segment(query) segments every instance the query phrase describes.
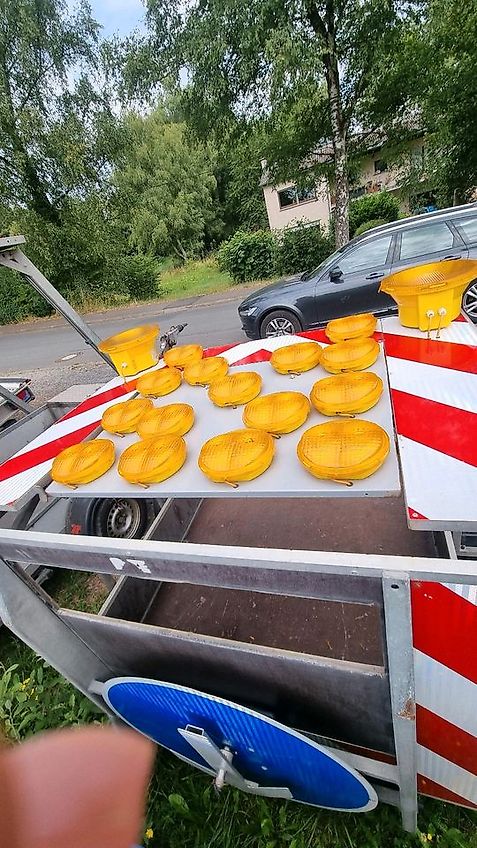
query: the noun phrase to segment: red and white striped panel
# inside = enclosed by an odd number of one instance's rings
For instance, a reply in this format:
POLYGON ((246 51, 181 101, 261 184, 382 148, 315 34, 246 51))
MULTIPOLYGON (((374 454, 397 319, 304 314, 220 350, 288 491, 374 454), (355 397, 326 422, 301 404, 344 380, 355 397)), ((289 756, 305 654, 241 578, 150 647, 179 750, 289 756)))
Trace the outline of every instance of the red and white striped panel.
MULTIPOLYGON (((137 377, 124 382, 123 378, 115 377, 103 387, 72 410, 9 459, 0 465, 0 508, 13 508, 32 488, 40 483, 50 471, 53 460, 61 450, 86 438, 98 428, 103 413, 108 407, 121 400, 126 400, 134 395, 137 377)), ((233 365, 265 361, 269 359, 274 349, 294 343, 299 340, 296 336, 287 336, 267 340, 253 341, 206 350, 206 356, 221 354, 233 365)), ((307 337, 327 341, 324 331, 306 334, 307 337)))
POLYGON ((401 327, 397 318, 383 319, 382 327, 408 515, 409 525, 423 530, 427 526, 449 529, 477 529, 477 367, 477 327, 464 320, 457 320, 441 332, 441 339, 428 339, 418 330, 401 327))
POLYGON ((423 794, 477 809, 477 603, 476 587, 462 587, 424 582, 413 582, 411 586, 415 675, 418 788, 423 794))

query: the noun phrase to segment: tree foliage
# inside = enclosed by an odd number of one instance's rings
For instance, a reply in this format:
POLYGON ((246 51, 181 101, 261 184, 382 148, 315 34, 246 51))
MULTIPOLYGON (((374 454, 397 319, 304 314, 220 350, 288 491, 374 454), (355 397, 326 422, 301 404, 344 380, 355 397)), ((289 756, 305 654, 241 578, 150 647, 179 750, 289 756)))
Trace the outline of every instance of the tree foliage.
POLYGON ((114 183, 117 188, 116 205, 127 226, 130 245, 145 253, 150 252, 158 257, 173 253, 182 260, 200 254, 217 223, 215 219, 215 194, 217 185, 214 173, 214 155, 209 146, 198 144, 192 145, 187 141, 185 124, 166 122, 163 111, 159 109, 147 116, 129 115, 125 123, 128 140, 120 163, 114 175, 114 183))
POLYGON ((100 56, 98 48, 98 26, 92 18, 87 3, 81 0, 75 12, 69 13, 65 0, 0 0, 0 202, 25 204, 45 220, 59 224, 59 210, 65 198, 76 195, 85 196, 87 191, 97 189, 107 175, 108 167, 116 142, 116 123, 103 76, 99 80, 100 56))
POLYGON ((335 229, 338 245, 346 242, 348 235, 348 144, 359 117, 363 124, 363 108, 374 79, 392 58, 398 48, 409 17, 414 17, 416 5, 413 0, 290 0, 204 0, 200 4, 188 3, 184 11, 172 0, 147 0, 149 19, 155 30, 154 53, 162 53, 169 69, 171 61, 189 67, 191 83, 188 94, 189 109, 196 125, 206 131, 220 123, 227 125, 237 113, 269 116, 274 139, 273 149, 268 159, 272 170, 285 162, 289 170, 292 158, 301 169, 305 160, 314 168, 332 165, 335 201, 335 229), (325 152, 316 157, 317 150, 324 147, 325 152), (296 151, 295 158, 289 154, 292 148, 296 151))

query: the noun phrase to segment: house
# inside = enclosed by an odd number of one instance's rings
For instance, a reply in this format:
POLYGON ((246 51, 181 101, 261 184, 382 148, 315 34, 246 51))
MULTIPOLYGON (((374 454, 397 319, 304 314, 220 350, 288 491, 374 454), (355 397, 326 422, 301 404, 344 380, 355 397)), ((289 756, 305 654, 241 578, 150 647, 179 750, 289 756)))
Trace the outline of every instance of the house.
MULTIPOLYGON (((388 190, 397 196, 401 212, 408 214, 417 210, 418 206, 427 206, 428 200, 424 191, 426 187, 424 170, 425 154, 425 137, 421 135, 410 140, 404 153, 400 158, 400 165, 388 164, 384 145, 377 142, 369 145, 366 153, 359 164, 358 172, 350 188, 350 200, 358 198, 367 194, 388 190), (401 184, 410 167, 417 175, 423 187, 422 195, 410 195, 401 184)), ((325 177, 320 178, 311 189, 300 189, 291 181, 274 186, 270 181, 267 173, 266 160, 263 160, 261 181, 270 229, 280 230, 297 225, 299 222, 312 224, 320 223, 324 229, 328 229, 333 210, 334 202, 332 187, 325 177)), ((331 151, 323 150, 314 156, 330 161, 331 151)))

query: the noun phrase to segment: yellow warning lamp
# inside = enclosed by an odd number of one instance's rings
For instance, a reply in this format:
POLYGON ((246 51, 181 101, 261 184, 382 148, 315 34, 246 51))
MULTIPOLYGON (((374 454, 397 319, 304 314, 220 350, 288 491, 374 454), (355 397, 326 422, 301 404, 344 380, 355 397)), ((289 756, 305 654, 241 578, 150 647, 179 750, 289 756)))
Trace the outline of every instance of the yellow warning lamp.
POLYGON ((157 398, 168 394, 176 390, 181 384, 182 378, 181 371, 176 368, 165 367, 154 371, 150 372, 139 377, 136 383, 137 390, 142 396, 157 398))
POLYGON ((281 374, 295 374, 305 372, 315 367, 319 364, 321 358, 322 350, 321 346, 315 342, 302 342, 279 348, 272 353, 270 363, 275 370, 281 374))
POLYGON ((65 449, 54 459, 51 471, 52 479, 58 483, 75 488, 80 485, 88 483, 98 478, 108 471, 114 463, 115 457, 115 450, 113 442, 108 439, 97 439, 73 445, 65 449))
POLYGON ((118 474, 129 482, 146 488, 152 484, 162 482, 177 473, 184 464, 186 457, 186 443, 182 437, 173 435, 162 435, 139 441, 128 447, 121 455, 118 465, 118 474))
POLYGON ((234 407, 247 403, 259 395, 262 385, 262 379, 260 375, 255 372, 242 371, 230 374, 213 382, 210 386, 208 392, 209 399, 217 406, 222 407, 234 407))
POLYGON ((190 345, 176 346, 164 352, 163 357, 166 365, 184 370, 188 366, 198 362, 203 358, 203 349, 200 345, 194 344, 188 344, 190 345))
POLYGON ((343 372, 364 370, 372 365, 377 360, 380 350, 378 342, 371 338, 363 338, 361 339, 349 340, 330 345, 322 351, 321 364, 325 370, 331 373, 336 374, 343 372))
POLYGON ((335 319, 329 322, 326 327, 326 334, 332 342, 338 342, 352 339, 368 337, 372 336, 376 329, 377 320, 373 314, 367 313, 354 315, 335 319))
POLYGON ((115 404, 107 409, 102 415, 101 424, 104 430, 117 435, 123 435, 135 432, 140 419, 147 412, 153 408, 152 400, 144 398, 136 398, 115 404))
POLYGON ((236 487, 238 483, 253 480, 264 472, 271 464, 275 449, 275 441, 271 435, 261 430, 241 429, 216 436, 205 443, 200 451, 198 463, 200 469, 211 481, 219 483, 226 483, 236 487))
POLYGON ((310 411, 310 404, 307 397, 300 392, 284 391, 258 397, 247 404, 243 413, 243 423, 248 427, 259 430, 263 430, 273 435, 279 435, 289 433, 301 427, 308 418, 310 411))
POLYGON ((143 325, 114 335, 100 342, 98 346, 100 350, 108 355, 112 361, 115 368, 121 376, 132 376, 153 366, 158 362, 158 356, 156 352, 155 345, 159 330, 159 325, 143 325))
POLYGON ((310 395, 311 402, 317 411, 324 415, 330 416, 341 415, 354 415, 362 413, 372 408, 378 402, 383 390, 383 382, 379 376, 371 372, 354 372, 346 374, 340 374, 319 380, 313 385, 310 395))
POLYGON ((397 302, 400 322, 403 326, 418 328, 422 331, 438 330, 449 325, 460 313, 463 292, 477 276, 477 260, 453 259, 411 267, 387 276, 381 281, 380 290, 390 295, 397 302))
POLYGON ((184 380, 189 384, 193 386, 209 386, 215 380, 219 379, 227 374, 229 366, 227 361, 222 357, 211 357, 203 359, 196 363, 186 366, 184 370, 184 380))
POLYGON ((390 448, 389 436, 383 428, 372 422, 356 419, 335 420, 314 426, 303 434, 297 446, 297 458, 311 474, 320 479, 327 479, 351 485, 353 480, 363 479, 371 475, 379 469, 388 455, 390 448))
POLYGON ((183 436, 192 428, 194 421, 194 413, 193 409, 189 404, 181 403, 176 403, 153 409, 146 413, 139 422, 137 428, 137 432, 142 439, 145 439, 160 435, 170 435, 183 436))

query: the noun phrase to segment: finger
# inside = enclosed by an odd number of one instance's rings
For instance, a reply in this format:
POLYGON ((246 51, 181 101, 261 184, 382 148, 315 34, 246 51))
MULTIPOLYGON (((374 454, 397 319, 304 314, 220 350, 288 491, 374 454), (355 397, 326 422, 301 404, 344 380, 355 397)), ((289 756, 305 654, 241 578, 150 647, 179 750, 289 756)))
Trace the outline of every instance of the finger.
POLYGON ((129 848, 137 839, 142 827, 146 789, 152 766, 154 751, 152 743, 133 731, 108 727, 91 727, 49 733, 4 751, 2 757, 5 800, 5 813, 0 813, 0 832, 12 834, 5 844, 17 848, 129 848), (3 823, 1 816, 6 814, 7 822, 3 823))

